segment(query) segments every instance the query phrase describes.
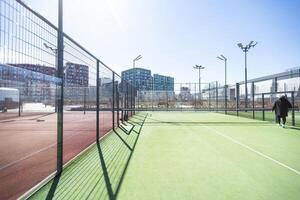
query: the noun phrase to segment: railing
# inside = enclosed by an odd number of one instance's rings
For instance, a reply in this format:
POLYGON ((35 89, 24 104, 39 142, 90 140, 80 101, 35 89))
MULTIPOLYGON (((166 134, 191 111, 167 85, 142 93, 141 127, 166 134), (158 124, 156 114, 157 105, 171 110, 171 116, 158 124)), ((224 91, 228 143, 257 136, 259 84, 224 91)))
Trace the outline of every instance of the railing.
POLYGON ((266 120, 274 120, 269 108, 280 95, 287 94, 293 105, 291 125, 299 125, 300 89, 300 70, 296 70, 253 80, 249 80, 248 89, 250 93, 245 95, 243 81, 234 85, 220 86, 217 82, 202 84, 199 92, 199 83, 176 83, 173 91, 157 91, 153 90, 137 91, 131 83, 126 81, 94 55, 65 33, 62 34, 63 43, 61 48, 64 60, 60 60, 58 44, 58 28, 45 18, 19 0, 0 0, 0 7, 0 137, 0 199, 16 198, 50 175, 52 177, 80 152, 114 128, 126 118, 132 116, 136 110, 155 111, 211 111, 266 120))
POLYGON ((258 79, 254 79, 259 82, 251 82, 250 80, 248 91, 248 98, 245 98, 244 87, 238 83, 234 85, 224 86, 219 85, 217 82, 209 83, 203 83, 201 88, 203 88, 199 94, 199 83, 175 83, 174 90, 170 91, 154 90, 138 91, 136 109, 140 111, 211 111, 240 116, 250 117, 256 119, 262 119, 262 112, 266 112, 266 120, 273 121, 275 118, 274 114, 270 114, 270 109, 276 99, 277 99, 282 95, 287 95, 289 100, 294 103, 291 112, 296 114, 291 119, 290 124, 300 126, 300 118, 299 114, 300 102, 300 75, 298 69, 292 72, 279 74, 281 78, 274 76, 269 76, 270 80, 264 78, 258 79), (247 103, 245 103, 245 99, 247 99, 247 103))
POLYGON ((119 124, 126 117, 134 114, 135 100, 136 92, 134 86, 124 80, 115 72, 94 55, 69 36, 63 32, 63 64, 59 67, 58 44, 58 28, 38 13, 19 0, 0 0, 0 7, 0 131, 0 180, 1 184, 0 199, 16 198, 49 176, 60 172, 62 166, 69 162, 78 154, 119 124), (63 69, 63 74, 59 69, 63 69))

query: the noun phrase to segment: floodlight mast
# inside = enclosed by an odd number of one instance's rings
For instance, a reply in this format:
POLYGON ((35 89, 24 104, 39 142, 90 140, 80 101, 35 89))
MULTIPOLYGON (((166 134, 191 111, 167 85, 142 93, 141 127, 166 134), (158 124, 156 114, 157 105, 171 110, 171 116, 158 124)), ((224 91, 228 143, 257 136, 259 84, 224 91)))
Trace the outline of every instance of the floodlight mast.
POLYGON ((199 71, 199 87, 198 88, 199 92, 198 97, 200 102, 202 98, 201 91, 201 69, 202 69, 206 68, 200 65, 199 67, 199 65, 195 65, 193 68, 199 71))
POLYGON ((223 55, 222 54, 219 56, 217 56, 217 58, 225 62, 225 87, 227 84, 227 58, 223 55))
POLYGON ((135 66, 135 62, 141 59, 142 57, 143 56, 139 55, 137 57, 133 59, 133 70, 134 76, 133 80, 134 84, 133 84, 136 90, 137 90, 138 92, 139 88, 138 84, 136 84, 136 73, 135 66))
MULTIPOLYGON (((52 47, 46 43, 43 43, 43 44, 45 48, 50 50, 55 56, 55 76, 57 79, 58 75, 58 49, 52 47)), ((54 107, 55 105, 55 114, 57 111, 57 101, 56 98, 54 103, 55 103, 54 107)), ((55 87, 55 99, 57 96, 57 84, 55 80, 56 89, 55 87)))
POLYGON ((225 65, 225 84, 224 88, 225 98, 225 112, 227 115, 227 58, 223 55, 222 54, 219 56, 217 56, 217 58, 223 61, 224 61, 225 65))
POLYGON ((135 68, 135 62, 141 59, 142 57, 143 56, 139 55, 134 59, 133 60, 133 68, 135 68))
POLYGON ((238 43, 237 46, 242 49, 242 50, 245 54, 245 109, 247 109, 248 105, 247 107, 248 101, 248 95, 247 80, 247 53, 251 48, 256 46, 258 43, 259 42, 249 41, 251 42, 247 45, 245 46, 244 47, 242 43, 238 43))

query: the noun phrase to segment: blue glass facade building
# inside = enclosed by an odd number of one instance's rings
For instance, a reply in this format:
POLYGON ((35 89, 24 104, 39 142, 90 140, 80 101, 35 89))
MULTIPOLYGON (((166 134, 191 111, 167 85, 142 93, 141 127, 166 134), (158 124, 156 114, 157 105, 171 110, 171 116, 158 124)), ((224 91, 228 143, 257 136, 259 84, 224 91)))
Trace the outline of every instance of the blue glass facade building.
POLYGON ((121 72, 122 80, 132 83, 136 86, 137 90, 151 90, 152 88, 152 81, 151 70, 140 68, 132 68, 121 72))
POLYGON ((158 74, 154 74, 153 77, 154 90, 157 91, 174 91, 174 78, 169 76, 160 75, 158 74))
POLYGON ((151 75, 151 70, 140 68, 132 68, 122 72, 122 80, 124 80, 135 84, 138 90, 143 91, 151 90, 160 91, 174 91, 174 79, 173 77, 156 74, 151 75))

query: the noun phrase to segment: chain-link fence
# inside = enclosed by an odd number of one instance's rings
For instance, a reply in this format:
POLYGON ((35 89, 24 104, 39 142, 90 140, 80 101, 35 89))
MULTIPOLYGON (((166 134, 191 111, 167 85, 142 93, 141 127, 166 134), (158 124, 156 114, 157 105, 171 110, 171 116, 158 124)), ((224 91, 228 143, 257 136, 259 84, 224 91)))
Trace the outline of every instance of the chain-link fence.
POLYGON ((163 110, 170 111, 213 111, 221 113, 247 117, 250 117, 254 119, 273 121, 275 120, 275 116, 271 109, 275 101, 282 95, 286 95, 294 107, 290 109, 291 113, 289 124, 300 126, 300 117, 299 113, 300 101, 300 69, 297 69, 285 72, 251 80, 248 81, 247 88, 248 94, 245 96, 245 86, 244 82, 237 83, 233 85, 229 85, 225 86, 218 83, 217 81, 209 83, 201 83, 199 88, 199 83, 174 83, 174 90, 150 90, 138 91, 137 100, 137 109, 142 110, 146 110, 159 111, 163 110))
POLYGON ((234 85, 222 86, 218 82, 204 83, 175 83, 173 87, 156 87, 152 86, 150 90, 137 91, 131 82, 125 80, 64 32, 60 38, 59 29, 46 19, 19 0, 0 0, 0 137, 0 199, 16 198, 50 175, 52 176, 61 171, 63 166, 94 142, 134 114, 136 110, 157 111, 161 110, 172 111, 211 111, 265 120, 274 121, 274 116, 271 112, 271 107, 276 99, 281 95, 287 95, 293 106, 288 123, 300 126, 299 108, 300 104, 300 70, 295 70, 258 79, 249 80, 247 86, 249 93, 245 95, 245 84, 241 82, 234 85), (162 90, 154 90, 154 88, 162 88, 162 90))
POLYGON ((134 101, 136 92, 133 85, 125 81, 116 73, 65 33, 63 35, 63 46, 62 50, 63 62, 59 65, 60 54, 59 56, 58 28, 22 2, 17 0, 0 0, 0 134, 1 138, 0 145, 0 199, 16 198, 50 175, 54 175, 61 170, 63 166, 98 139, 103 136, 119 124, 122 119, 130 117, 133 113, 134 101))

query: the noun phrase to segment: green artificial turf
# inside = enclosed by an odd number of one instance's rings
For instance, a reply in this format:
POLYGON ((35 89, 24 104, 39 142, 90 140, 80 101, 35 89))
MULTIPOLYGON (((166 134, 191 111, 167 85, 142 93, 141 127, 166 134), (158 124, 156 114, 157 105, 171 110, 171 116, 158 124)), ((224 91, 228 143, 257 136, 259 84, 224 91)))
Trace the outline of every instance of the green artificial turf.
MULTIPOLYGON (((95 144, 89 149, 72 162, 69 166, 65 168, 61 176, 51 181, 35 193, 29 199, 78 199, 111 199, 115 197, 120 187, 129 161, 138 138, 142 123, 145 118, 144 113, 131 118, 130 123, 135 125, 134 129, 128 136, 128 131, 125 132, 120 129, 113 131, 100 141, 99 145, 95 144)), ((126 129, 131 129, 132 125, 128 123, 122 127, 126 129)))
POLYGON ((135 132, 128 136, 118 130, 119 136, 113 133, 100 142, 106 168, 104 172, 99 153, 99 149, 96 145, 65 169, 59 181, 52 181, 32 196, 32 199, 44 199, 51 194, 54 199, 110 199, 157 199, 265 199, 296 199, 300 199, 300 132, 298 128, 289 127, 284 129, 271 122, 266 122, 228 115, 215 113, 181 112, 155 112, 149 114, 140 132, 140 126, 146 113, 141 113, 131 119, 131 123, 136 123, 135 132), (107 185, 108 178, 111 186, 107 185))

